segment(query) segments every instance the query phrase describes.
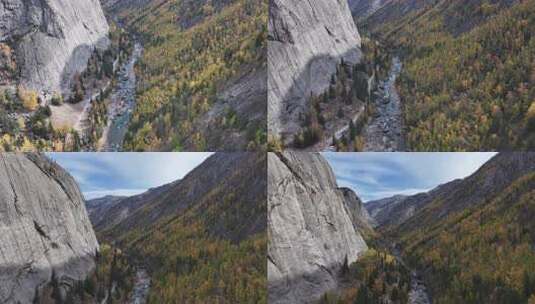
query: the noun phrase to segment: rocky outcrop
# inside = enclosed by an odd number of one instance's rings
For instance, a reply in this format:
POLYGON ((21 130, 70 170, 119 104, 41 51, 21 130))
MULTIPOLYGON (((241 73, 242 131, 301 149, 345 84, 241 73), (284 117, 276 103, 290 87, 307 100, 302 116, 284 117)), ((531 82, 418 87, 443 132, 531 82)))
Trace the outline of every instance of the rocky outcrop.
POLYGON ((317 0, 303 1, 271 0, 269 8, 268 41, 268 133, 274 138, 287 137, 300 131, 302 122, 308 107, 306 99, 312 94, 322 93, 327 89, 332 75, 336 72, 336 68, 343 58, 347 64, 353 64, 359 62, 361 57, 361 39, 354 23, 346 0, 317 0))
POLYGON ((66 91, 69 87, 69 83, 73 75, 84 70, 91 53, 95 47, 104 49, 109 45, 107 36, 109 28, 98 0, 37 0, 0 0, 0 43, 4 42, 10 45, 15 50, 17 66, 20 71, 20 83, 27 88, 41 92, 53 92, 66 91))
POLYGON ((339 190, 341 191, 344 198, 344 205, 345 209, 351 220, 356 231, 359 231, 369 233, 373 231, 372 227, 376 226, 375 220, 370 216, 368 212, 363 203, 353 190, 348 188, 340 188, 339 190))
POLYGON ((199 128, 206 138, 207 146, 206 150, 211 151, 242 151, 246 149, 248 142, 247 133, 251 130, 266 130, 267 100, 267 75, 266 66, 248 72, 230 81, 226 89, 218 95, 217 100, 209 111, 198 120, 198 124, 199 128), (229 132, 229 130, 224 128, 213 128, 230 113, 234 113, 243 126, 234 132, 229 132))
POLYGON ((99 246, 84 206, 83 198, 75 181, 68 173, 42 155, 7 154, 0 154, 0 303, 31 303, 41 288, 51 281, 53 276, 59 284, 60 291, 64 293, 76 281, 84 279, 94 267, 94 258, 99 246))
POLYGON ((309 303, 319 298, 327 291, 337 288, 339 274, 344 264, 355 262, 359 256, 367 247, 359 232, 355 230, 344 204, 344 193, 337 188, 335 177, 328 163, 320 154, 308 153, 284 153, 280 154, 268 153, 268 298, 269 303, 309 303))

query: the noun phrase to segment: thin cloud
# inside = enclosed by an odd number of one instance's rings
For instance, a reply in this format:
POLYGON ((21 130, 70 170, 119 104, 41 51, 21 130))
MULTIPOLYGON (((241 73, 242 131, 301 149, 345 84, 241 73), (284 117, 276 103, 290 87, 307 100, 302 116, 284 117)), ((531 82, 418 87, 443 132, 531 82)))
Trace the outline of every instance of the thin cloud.
POLYGON ((133 195, 147 190, 182 178, 209 157, 213 153, 49 153, 48 155, 62 166, 75 178, 87 199, 108 195, 133 195))
POLYGON ((439 185, 458 178, 463 178, 471 174, 492 157, 496 153, 323 153, 333 169, 337 178, 337 182, 341 186, 352 188, 364 201, 374 200, 400 194, 409 195, 428 191, 439 185))

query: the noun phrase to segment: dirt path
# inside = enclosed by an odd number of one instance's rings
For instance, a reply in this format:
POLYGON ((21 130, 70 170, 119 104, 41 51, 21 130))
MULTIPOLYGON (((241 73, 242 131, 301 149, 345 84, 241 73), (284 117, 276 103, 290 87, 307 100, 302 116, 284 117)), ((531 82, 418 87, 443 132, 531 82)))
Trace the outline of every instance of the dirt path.
MULTIPOLYGON (((88 96, 87 96, 81 101, 75 104, 65 102, 60 106, 51 106, 52 115, 51 120, 54 129, 72 128, 82 135, 87 125, 87 120, 90 108, 91 108, 91 100, 94 100, 100 96, 100 89, 95 92, 93 92, 88 96)), ((108 82, 102 89, 103 92, 109 87, 110 83, 108 82)))

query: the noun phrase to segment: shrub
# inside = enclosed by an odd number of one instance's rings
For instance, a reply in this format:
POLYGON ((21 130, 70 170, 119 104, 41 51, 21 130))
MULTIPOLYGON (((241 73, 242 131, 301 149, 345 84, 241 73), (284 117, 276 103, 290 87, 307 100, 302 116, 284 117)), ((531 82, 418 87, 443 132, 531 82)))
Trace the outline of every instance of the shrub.
POLYGON ((39 104, 38 101, 38 95, 36 91, 26 89, 22 86, 18 86, 18 96, 21 101, 24 108, 30 111, 32 111, 36 110, 39 104))

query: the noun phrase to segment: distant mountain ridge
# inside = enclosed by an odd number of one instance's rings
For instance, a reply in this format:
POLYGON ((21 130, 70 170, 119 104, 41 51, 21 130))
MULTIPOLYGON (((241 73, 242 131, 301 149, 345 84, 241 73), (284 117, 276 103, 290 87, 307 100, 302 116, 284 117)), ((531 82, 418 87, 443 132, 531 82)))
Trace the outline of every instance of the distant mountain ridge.
MULTIPOLYGON (((108 197, 88 201, 86 205, 97 232, 107 238, 120 239, 132 230, 142 231, 151 228, 161 220, 178 217, 187 211, 206 212, 210 206, 205 206, 206 210, 202 210, 202 204, 221 204, 225 197, 214 197, 212 203, 206 200, 214 194, 206 193, 207 189, 211 191, 230 191, 234 189, 241 189, 235 196, 246 202, 252 200, 249 204, 244 205, 241 211, 246 212, 256 208, 255 201, 262 197, 262 180, 260 163, 261 155, 254 153, 216 153, 190 172, 182 179, 149 190, 141 194, 129 197, 108 197), (249 184, 251 188, 240 188, 245 184, 249 184)), ((251 214, 250 218, 243 219, 243 225, 248 227, 232 237, 228 232, 213 230, 214 233, 234 239, 240 239, 248 235, 262 231, 265 221, 260 214, 251 214)), ((221 220, 214 219, 214 226, 221 220)))
POLYGON ((399 226, 408 228, 429 225, 434 221, 447 217, 450 213, 457 212, 482 202, 495 196, 508 186, 511 182, 524 175, 535 170, 535 153, 500 153, 487 162, 471 175, 463 179, 455 180, 437 187, 426 193, 421 193, 410 196, 399 196, 368 202, 365 206, 368 211, 377 222, 379 226, 394 227, 399 226))
POLYGON ((190 303, 199 301, 203 303, 221 301, 231 303, 266 303, 267 292, 265 288, 267 239, 266 232, 267 218, 266 191, 267 167, 265 153, 215 153, 180 180, 150 190, 139 195, 123 198, 109 197, 87 202, 100 238, 117 246, 133 260, 145 267, 150 274, 152 282, 150 299, 156 303, 170 303, 179 302, 190 303), (202 286, 215 286, 208 290, 202 286))

